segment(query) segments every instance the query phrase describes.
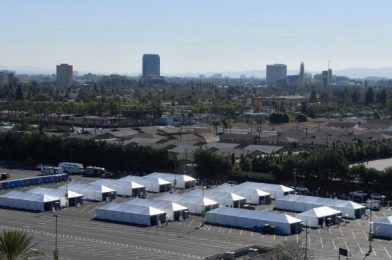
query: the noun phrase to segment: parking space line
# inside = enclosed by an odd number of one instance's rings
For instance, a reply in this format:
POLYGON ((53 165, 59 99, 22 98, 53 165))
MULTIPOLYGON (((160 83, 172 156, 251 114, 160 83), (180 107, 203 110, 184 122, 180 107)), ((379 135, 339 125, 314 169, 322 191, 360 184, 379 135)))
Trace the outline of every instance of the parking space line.
POLYGON ((390 260, 391 258, 392 260, 392 258, 387 249, 384 247, 384 249, 390 260))
POLYGON ((350 250, 346 241, 344 240, 345 245, 347 250, 350 251, 350 250))
POLYGON ((342 237, 344 237, 343 231, 342 230, 340 226, 339 229, 341 233, 342 237))
POLYGON ((298 244, 299 240, 299 236, 300 235, 296 234, 297 242, 298 244))
POLYGON ((228 233, 231 233, 232 231, 232 229, 230 228, 228 233))
POLYGON ((289 240, 288 239, 287 235, 285 238, 285 241, 289 240))
POLYGON ((352 234, 354 239, 357 239, 355 234, 353 230, 351 229, 352 234))
POLYGON ((364 252, 358 242, 357 241, 357 245, 360 250, 361 254, 364 254, 364 252))
POLYGON ((330 234, 331 236, 332 234, 332 233, 331 229, 328 229, 330 234))
POLYGON ((220 226, 218 232, 221 232, 221 228, 222 229, 220 226))
POLYGON ((276 240, 276 235, 274 233, 273 240, 276 240))
POLYGON ((254 232, 249 233, 252 234, 249 236, 253 237, 254 232))
POLYGON ((93 207, 92 209, 88 211, 88 214, 90 214, 97 209, 95 208, 97 207, 93 207))
POLYGON ((360 220, 358 218, 357 223, 358 223, 361 228, 362 226, 360 220))
POLYGON ((320 236, 320 241, 322 248, 324 248, 323 241, 322 243, 322 238, 320 236))
POLYGON ((334 245, 334 250, 336 250, 337 249, 335 243, 334 239, 332 239, 333 247, 334 245))
POLYGON ((362 230, 362 234, 363 234, 365 239, 368 239, 368 235, 362 230))
POLYGON ((242 231, 243 231, 241 228, 240 233, 240 237, 242 235, 242 231))
POLYGON ((373 252, 375 257, 376 256, 377 258, 377 256, 376 252, 374 248, 372 248, 372 254, 373 252))
POLYGON ((188 229, 190 227, 193 221, 193 219, 191 219, 188 225, 188 229))

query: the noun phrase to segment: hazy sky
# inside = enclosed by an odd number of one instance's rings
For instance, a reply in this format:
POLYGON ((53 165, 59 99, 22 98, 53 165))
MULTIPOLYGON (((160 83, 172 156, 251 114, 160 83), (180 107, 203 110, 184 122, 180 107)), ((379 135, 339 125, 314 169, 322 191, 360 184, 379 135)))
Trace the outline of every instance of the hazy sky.
POLYGON ((75 70, 98 72, 136 73, 141 71, 141 60, 143 53, 159 53, 161 57, 161 73, 198 73, 218 71, 264 70, 267 63, 285 63, 292 69, 298 69, 300 62, 304 61, 307 69, 318 70, 326 68, 329 59, 333 68, 366 67, 371 68, 392 67, 392 0, 386 0, 23 0, 0 0, 0 65, 13 66, 27 66, 54 69, 55 65, 61 62, 67 62, 74 65, 75 70))

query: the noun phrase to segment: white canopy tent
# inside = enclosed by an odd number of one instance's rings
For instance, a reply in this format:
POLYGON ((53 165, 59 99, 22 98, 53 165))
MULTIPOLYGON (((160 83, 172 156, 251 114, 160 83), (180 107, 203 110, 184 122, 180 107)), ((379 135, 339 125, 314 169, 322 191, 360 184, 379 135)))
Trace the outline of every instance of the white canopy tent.
POLYGON ((115 180, 111 179, 98 179, 98 180, 91 182, 91 184, 102 185, 103 185, 117 191, 117 195, 132 197, 139 197, 144 196, 145 192, 145 186, 136 182, 132 181, 128 182, 128 181, 115 180))
POLYGON ((184 189, 193 188, 196 186, 196 179, 188 175, 177 174, 171 173, 154 172, 150 174, 149 174, 143 177, 150 178, 161 178, 167 181, 171 182, 171 183, 173 187, 175 182, 176 184, 176 188, 184 189))
POLYGON ((4 194, 0 195, 0 207, 12 208, 33 211, 40 212, 47 211, 51 210, 60 206, 60 201, 58 198, 48 195, 42 194, 38 194, 26 192, 14 191, 4 194))
MULTIPOLYGON (((72 183, 72 182, 68 184, 68 190, 71 190, 78 193, 82 194, 86 200, 99 201, 108 201, 112 200, 116 198, 116 192, 115 190, 110 188, 103 185, 86 183, 72 183)), ((67 189, 65 185, 60 188, 65 189, 67 189)))
POLYGON ((74 191, 70 190, 63 189, 61 188, 57 189, 40 187, 34 187, 26 192, 38 194, 49 195, 56 198, 60 200, 60 206, 62 207, 66 207, 67 205, 66 199, 66 195, 67 193, 68 201, 68 206, 75 206, 79 203, 80 205, 83 204, 83 195, 74 191))
POLYGON ((218 202, 215 201, 205 197, 192 195, 186 193, 184 194, 166 194, 157 198, 159 200, 164 200, 178 203, 179 204, 188 208, 190 213, 195 214, 201 214, 208 211, 218 207, 218 202))
POLYGON ((297 218, 302 220, 304 225, 306 226, 318 228, 319 227, 323 227, 329 223, 329 225, 337 223, 339 221, 338 216, 342 216, 342 212, 326 206, 321 206, 323 207, 319 207, 308 210, 299 214, 297 214, 297 218))
POLYGON ((150 192, 155 192, 157 193, 162 192, 166 192, 171 190, 171 182, 165 180, 161 178, 155 177, 148 178, 146 177, 134 176, 130 175, 119 179, 119 181, 126 182, 135 182, 145 186, 145 189, 150 192))
POLYGON ((355 218, 359 218, 365 213, 366 207, 351 201, 342 200, 326 198, 308 196, 300 195, 294 195, 292 194, 287 196, 280 198, 276 200, 275 205, 277 209, 293 211, 298 212, 302 212, 314 208, 323 206, 327 206, 336 210, 341 211, 344 217, 355 219, 355 218))
POLYGON ((166 213, 167 220, 172 221, 178 221, 178 220, 187 218, 189 210, 185 207, 175 202, 170 201, 160 200, 159 198, 154 200, 146 199, 133 199, 126 202, 125 203, 127 204, 144 205, 153 207, 163 211, 166 213))
POLYGON ((270 193, 271 197, 271 198, 276 199, 287 195, 291 193, 295 193, 293 189, 283 185, 275 184, 264 183, 250 182, 245 182, 238 185, 237 186, 238 188, 243 189, 256 188, 263 191, 268 192, 270 193))
MULTIPOLYGON (((234 207, 238 208, 245 204, 246 204, 246 198, 230 191, 217 190, 213 189, 206 189, 208 190, 204 190, 204 196, 208 198, 217 202, 220 206, 225 207, 234 207)), ((191 191, 187 193, 184 194, 187 194, 197 196, 203 196, 203 190, 197 189, 191 191)))
POLYGON ((166 213, 163 211, 150 206, 122 203, 110 203, 96 209, 96 219, 125 223, 147 226, 153 226, 162 223, 166 221, 166 213))
POLYGON ((237 185, 223 184, 213 189, 218 190, 229 191, 237 194, 246 198, 246 202, 252 204, 265 204, 270 202, 271 198, 271 194, 268 192, 259 189, 255 187, 241 187, 237 185))
POLYGON ((384 238, 391 239, 392 237, 392 216, 388 216, 374 221, 373 226, 373 232, 374 236, 384 238))
POLYGON ((219 225, 237 227, 247 229, 263 228, 266 225, 274 226, 276 234, 290 235, 301 232, 301 220, 286 214, 283 214, 265 211, 248 210, 244 209, 231 208, 221 207, 207 212, 205 222, 211 224, 215 224, 219 225))

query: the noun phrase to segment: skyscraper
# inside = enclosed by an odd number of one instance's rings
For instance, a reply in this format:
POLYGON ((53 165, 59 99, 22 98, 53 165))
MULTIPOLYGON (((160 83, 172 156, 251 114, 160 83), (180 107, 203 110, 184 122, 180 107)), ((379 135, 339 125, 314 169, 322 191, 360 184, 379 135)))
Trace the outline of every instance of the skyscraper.
POLYGON ((72 85, 73 79, 73 69, 72 65, 65 64, 61 64, 56 66, 56 85, 60 87, 64 87, 72 85))
POLYGON ((299 86, 301 89, 305 88, 305 75, 304 62, 301 62, 300 68, 299 81, 299 86))
POLYGON ((159 77, 160 75, 160 56, 157 54, 144 54, 143 57, 143 77, 149 77, 154 76, 159 77))
POLYGON ((287 75, 287 66, 284 64, 275 64, 273 65, 267 65, 266 68, 266 81, 267 85, 272 86, 277 82, 280 80, 285 79, 286 79, 287 75))
POLYGON ((0 71, 0 85, 2 84, 6 84, 11 82, 14 78, 15 73, 10 71, 5 70, 1 70, 3 71, 0 71))
POLYGON ((328 87, 329 89, 332 82, 332 69, 327 69, 329 70, 322 71, 322 78, 323 88, 327 89, 328 87))

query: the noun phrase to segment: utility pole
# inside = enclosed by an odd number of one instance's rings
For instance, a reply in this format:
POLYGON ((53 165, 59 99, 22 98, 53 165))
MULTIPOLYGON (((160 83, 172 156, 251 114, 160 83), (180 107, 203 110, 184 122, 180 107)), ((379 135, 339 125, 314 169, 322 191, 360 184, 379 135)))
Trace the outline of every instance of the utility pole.
POLYGON ((304 259, 306 260, 308 259, 307 255, 308 247, 308 227, 306 224, 305 229, 305 255, 304 259))
POLYGON ((372 239, 373 241, 372 232, 372 212, 369 208, 369 239, 368 237, 369 241, 369 247, 368 254, 372 253, 373 249, 372 248, 372 239))
POLYGON ((58 213, 57 208, 54 214, 55 220, 55 249, 53 253, 54 259, 54 260, 58 260, 59 259, 58 246, 58 213))

